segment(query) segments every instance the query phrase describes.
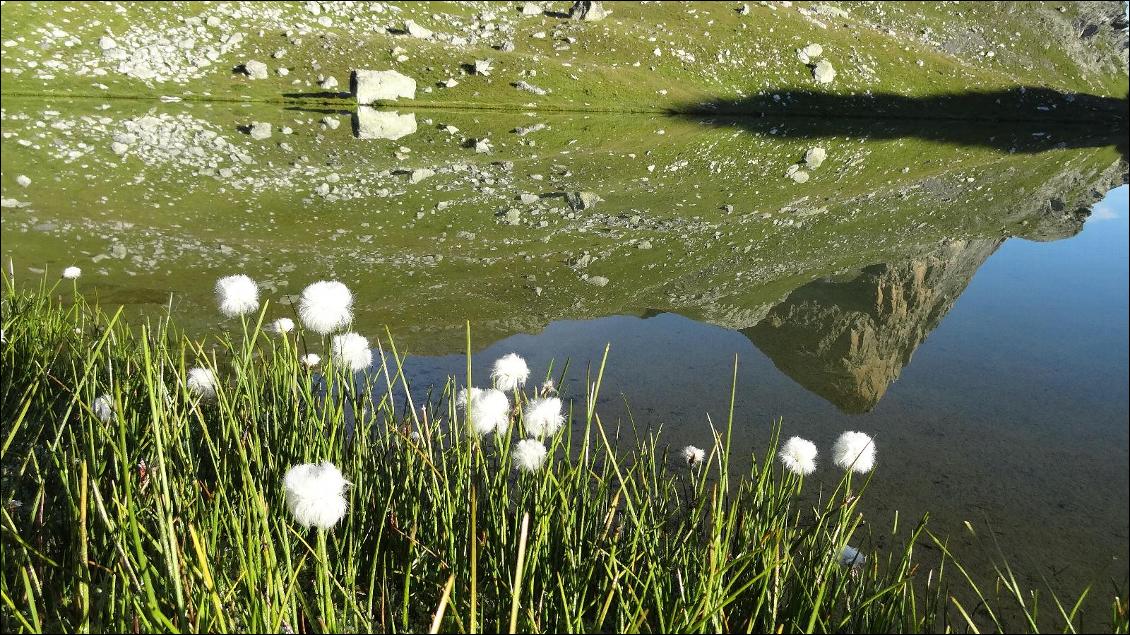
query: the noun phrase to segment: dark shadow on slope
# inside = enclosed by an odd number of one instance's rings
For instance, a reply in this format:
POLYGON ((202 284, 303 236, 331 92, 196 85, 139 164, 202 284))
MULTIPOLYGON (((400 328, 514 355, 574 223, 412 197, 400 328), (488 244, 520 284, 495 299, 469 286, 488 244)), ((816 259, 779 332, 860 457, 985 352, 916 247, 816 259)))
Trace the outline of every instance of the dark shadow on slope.
POLYGON ((678 106, 671 115, 700 120, 712 125, 738 127, 788 137, 819 138, 845 136, 872 139, 912 137, 953 144, 989 147, 1011 152, 1037 152, 1057 148, 1115 146, 1125 159, 1129 156, 1127 134, 1129 100, 1082 94, 1068 94, 1044 88, 1018 88, 1004 90, 948 94, 926 97, 910 97, 886 93, 844 95, 815 91, 787 91, 678 106))

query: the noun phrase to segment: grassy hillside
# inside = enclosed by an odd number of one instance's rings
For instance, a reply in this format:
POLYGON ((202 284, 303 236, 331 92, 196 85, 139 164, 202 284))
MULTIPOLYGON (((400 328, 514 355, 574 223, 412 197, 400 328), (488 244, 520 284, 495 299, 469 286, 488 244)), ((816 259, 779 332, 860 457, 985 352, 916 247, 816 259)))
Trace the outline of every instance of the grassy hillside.
POLYGON ((568 19, 568 2, 546 2, 543 15, 524 16, 517 2, 320 3, 280 2, 59 3, 8 2, 3 5, 4 42, 2 62, 5 94, 79 95, 254 100, 330 99, 348 88, 349 71, 356 68, 395 69, 417 79, 416 106, 648 111, 686 110, 720 102, 731 103, 762 97, 746 109, 790 111, 789 94, 812 90, 843 97, 878 94, 917 98, 972 91, 1009 90, 1019 86, 1119 98, 1128 94, 1126 32, 1111 27, 1111 17, 1122 14, 1121 2, 875 3, 750 2, 744 16, 737 2, 613 3, 610 17, 594 23, 568 19), (811 67, 797 59, 796 49, 818 43, 838 73, 831 85, 816 84, 811 67), (267 63, 268 78, 253 80, 233 70, 251 59, 267 63), (493 60, 491 75, 468 74, 476 60, 493 60), (403 33, 408 20, 432 32, 426 39, 403 33), (545 96, 517 89, 519 80, 545 90, 545 96), (319 79, 336 78, 337 88, 319 84, 319 79))

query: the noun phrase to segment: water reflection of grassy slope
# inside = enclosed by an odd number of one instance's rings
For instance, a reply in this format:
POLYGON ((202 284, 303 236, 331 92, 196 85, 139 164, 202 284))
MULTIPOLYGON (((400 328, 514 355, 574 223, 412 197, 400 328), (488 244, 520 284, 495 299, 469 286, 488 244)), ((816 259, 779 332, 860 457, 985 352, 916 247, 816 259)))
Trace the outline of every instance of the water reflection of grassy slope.
MULTIPOLYGON (((752 14, 742 17, 729 3, 617 3, 611 18, 592 24, 551 16, 523 17, 516 3, 399 3, 378 11, 369 3, 326 3, 317 17, 300 3, 124 3, 119 6, 90 3, 10 3, 4 7, 4 65, 6 93, 154 96, 160 95, 269 100, 327 92, 315 83, 320 75, 335 76, 344 87, 350 70, 359 67, 395 67, 419 81, 418 104, 520 109, 533 102, 540 107, 649 111, 719 99, 730 100, 758 93, 813 89, 811 69, 797 60, 794 49, 818 42, 839 73, 827 92, 842 95, 881 91, 913 97, 1024 86, 1117 97, 1127 95, 1125 32, 1112 31, 1108 16, 1122 13, 1119 3, 792 3, 748 3, 752 14), (198 56, 222 37, 240 33, 244 40, 189 79, 160 81, 132 78, 104 60, 98 38, 111 32, 123 47, 168 35, 177 46, 191 18, 202 21, 191 34, 193 43, 177 60, 198 56), (232 68, 254 58, 272 67, 268 79, 252 81, 232 75, 232 68), (393 35, 410 18, 449 42, 393 35), (495 61, 490 77, 466 76, 462 66, 487 57, 495 61), (518 90, 512 84, 523 79, 549 91, 544 97, 518 90), (461 82, 450 89, 437 85, 451 77, 461 82), (511 53, 493 48, 513 41, 511 53), (290 71, 284 78, 274 72, 282 65, 290 71), (466 44, 450 44, 451 37, 465 38, 466 44)), ((546 3, 563 11, 568 2, 546 3)))
MULTIPOLYGON (((174 291, 177 310, 189 316, 208 302, 215 277, 245 270, 281 296, 318 277, 336 276, 357 290, 365 310, 359 317, 366 329, 385 323, 417 352, 459 350, 464 319, 471 317, 484 340, 539 328, 551 320, 660 309, 677 311, 733 327, 746 327, 792 289, 833 272, 904 259, 946 240, 1024 235, 1068 212, 1107 174, 1118 155, 1110 148, 1054 150, 1057 140, 1081 131, 1051 131, 1045 154, 1007 154, 990 148, 951 146, 914 139, 861 139, 863 132, 814 141, 789 134, 805 120, 769 121, 738 129, 656 117, 417 111, 418 132, 394 141, 353 139, 345 115, 338 129, 322 129, 323 113, 261 105, 175 104, 152 107, 134 102, 50 102, 10 99, 4 102, 3 196, 30 205, 3 210, 3 249, 21 269, 83 265, 107 302, 161 306, 174 291), (245 164, 207 146, 201 159, 192 151, 199 139, 166 153, 181 133, 169 132, 162 143, 136 143, 120 158, 109 147, 126 122, 148 116, 181 121, 187 130, 211 130, 253 162, 245 164), (828 159, 804 185, 784 177, 785 172, 815 142, 828 149, 828 159), (521 194, 587 191, 605 199, 594 208, 571 211, 563 198, 548 197, 529 205, 516 199, 521 194), (256 141, 236 129, 253 121, 272 122, 275 132, 269 140, 256 141), (490 137, 494 153, 476 155, 465 139, 490 137), (401 170, 433 168, 438 173, 414 185, 401 170), (511 130, 541 122, 548 128, 522 137, 511 130), (210 159, 232 176, 199 174, 210 159), (499 213, 518 208, 520 225, 507 225, 499 213), (604 288, 583 281, 582 274, 609 278, 604 288), (14 182, 21 173, 33 179, 27 189, 14 182)), ((1033 130, 996 129, 984 133, 1032 139, 1033 130)))

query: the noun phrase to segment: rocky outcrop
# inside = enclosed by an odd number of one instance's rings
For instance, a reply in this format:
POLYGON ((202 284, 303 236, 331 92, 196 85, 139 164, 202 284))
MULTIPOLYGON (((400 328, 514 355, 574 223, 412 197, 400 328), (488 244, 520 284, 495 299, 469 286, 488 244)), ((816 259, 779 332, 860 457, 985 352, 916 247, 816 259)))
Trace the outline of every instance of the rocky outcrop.
POLYGON ((818 280, 795 290, 754 327, 741 331, 783 372, 809 390, 851 414, 871 411, 920 345, 950 309, 981 264, 997 249, 1002 240, 989 239, 953 242, 905 262, 874 265, 835 279, 818 280))

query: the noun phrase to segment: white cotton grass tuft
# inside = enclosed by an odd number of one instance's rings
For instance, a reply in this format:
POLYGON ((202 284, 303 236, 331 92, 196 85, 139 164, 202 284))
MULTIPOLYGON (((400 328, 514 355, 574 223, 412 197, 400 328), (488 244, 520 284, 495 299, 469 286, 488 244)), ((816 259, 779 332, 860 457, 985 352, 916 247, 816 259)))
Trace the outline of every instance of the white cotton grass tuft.
POLYGON ((69 266, 64 269, 62 273, 62 278, 72 280, 79 278, 81 276, 82 272, 81 268, 74 266, 69 266))
POLYGON ((525 439, 517 443, 512 453, 512 457, 514 465, 517 469, 528 472, 534 472, 540 469, 543 465, 547 456, 547 450, 544 444, 537 440, 533 439, 525 439))
POLYGON ((562 403, 558 397, 550 397, 531 400, 524 410, 524 425, 527 432, 535 437, 542 438, 554 435, 564 423, 564 416, 561 411, 562 403))
POLYGON ((368 340, 364 337, 354 332, 350 332, 334 336, 331 342, 331 358, 334 364, 354 372, 364 371, 372 365, 372 356, 368 340))
POLYGON ((189 391, 193 394, 208 400, 215 398, 217 394, 217 382, 215 374, 211 369, 197 367, 189 370, 187 377, 186 385, 189 391))
POLYGON ((113 417, 113 403, 111 398, 108 394, 103 394, 95 399, 91 407, 94 414, 103 422, 109 422, 113 417))
POLYGON ((818 452, 814 443, 799 437, 793 436, 784 443, 778 455, 781 462, 790 472, 802 476, 811 475, 816 469, 816 459, 818 452))
POLYGON ((869 435, 861 432, 847 431, 842 434, 835 443, 833 449, 833 460, 836 465, 845 470, 852 470, 859 473, 866 473, 872 470, 875 464, 876 445, 869 435))
POLYGON ((347 504, 343 494, 345 487, 349 484, 338 469, 329 460, 318 464, 304 464, 293 467, 286 473, 284 480, 285 496, 287 508, 297 522, 304 527, 330 528, 343 518, 346 512, 347 504))
POLYGON ((349 289, 342 283, 335 281, 320 281, 307 286, 303 291, 299 301, 298 312, 301 321, 308 328, 322 335, 326 335, 349 325, 352 321, 353 296, 349 289))
POLYGON ((866 562, 866 556, 850 545, 846 545, 840 555, 839 561, 842 566, 857 567, 862 567, 866 562))
POLYGON ((693 467, 701 463, 705 460, 705 451, 702 449, 692 445, 687 445, 682 451, 682 455, 688 466, 693 467))
POLYGON ((258 296, 259 292, 257 284, 249 277, 241 274, 218 278, 215 287, 215 291, 220 312, 228 317, 240 316, 257 310, 259 306, 258 296))
POLYGON ((460 391, 457 396, 456 407, 460 409, 466 409, 470 396, 470 409, 469 416, 472 427, 477 434, 486 435, 495 432, 501 434, 506 432, 509 426, 510 403, 505 393, 497 389, 481 389, 472 387, 469 392, 465 389, 460 391))
POLYGON ((281 335, 288 333, 294 330, 295 324, 293 320, 287 317, 283 317, 271 322, 268 326, 268 330, 273 333, 281 335))
POLYGON ((510 353, 496 360, 492 369, 491 379, 496 388, 505 391, 514 390, 525 384, 529 374, 529 369, 524 359, 514 353, 510 353))
POLYGON ((322 361, 319 355, 313 353, 309 353, 301 357, 300 360, 302 364, 309 368, 312 368, 318 365, 322 361))

